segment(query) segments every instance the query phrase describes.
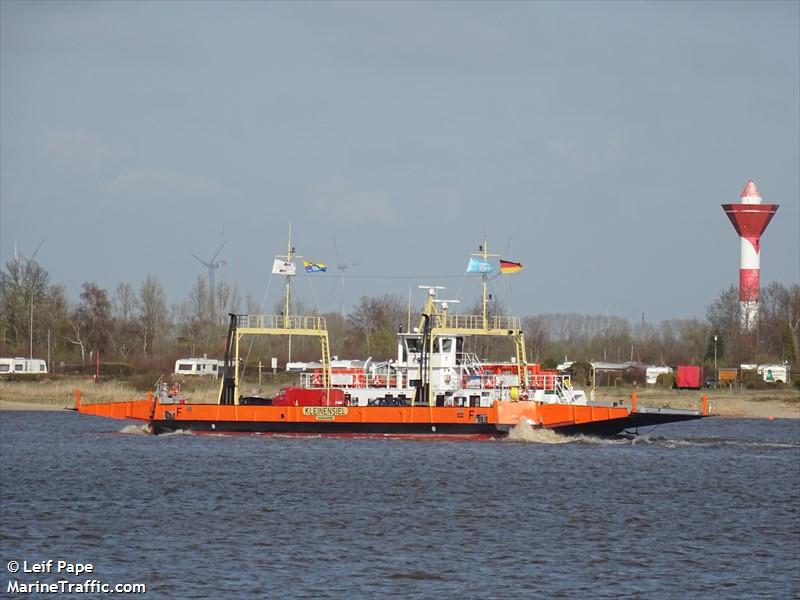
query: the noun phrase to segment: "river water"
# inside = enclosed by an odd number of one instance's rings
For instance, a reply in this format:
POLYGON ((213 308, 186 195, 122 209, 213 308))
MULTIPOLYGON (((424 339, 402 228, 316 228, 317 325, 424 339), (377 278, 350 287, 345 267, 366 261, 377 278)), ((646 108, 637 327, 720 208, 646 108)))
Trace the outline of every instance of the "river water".
MULTIPOLYGON (((9 582, 48 583, 64 579, 63 573, 7 573, 9 560, 26 567, 47 560, 94 564, 91 578, 110 583, 144 582, 148 598, 744 598, 797 598, 800 593, 800 420, 713 419, 661 426, 636 440, 563 439, 548 432, 524 432, 517 441, 463 442, 173 434, 156 437, 142 434, 140 426, 65 412, 5 412, 0 415, 0 509, 0 596, 17 597, 9 582)), ((86 576, 67 576, 68 581, 81 582, 86 576)))

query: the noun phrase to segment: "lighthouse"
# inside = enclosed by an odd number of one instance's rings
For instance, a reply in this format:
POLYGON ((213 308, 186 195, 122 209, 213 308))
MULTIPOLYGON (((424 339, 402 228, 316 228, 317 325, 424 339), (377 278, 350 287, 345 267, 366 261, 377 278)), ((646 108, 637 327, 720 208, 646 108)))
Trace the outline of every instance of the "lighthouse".
POLYGON ((723 204, 722 207, 740 238, 740 268, 739 275, 740 325, 742 330, 749 331, 753 329, 758 321, 760 278, 760 239, 780 205, 774 204, 764 204, 755 184, 751 178, 742 191, 739 204, 723 204))

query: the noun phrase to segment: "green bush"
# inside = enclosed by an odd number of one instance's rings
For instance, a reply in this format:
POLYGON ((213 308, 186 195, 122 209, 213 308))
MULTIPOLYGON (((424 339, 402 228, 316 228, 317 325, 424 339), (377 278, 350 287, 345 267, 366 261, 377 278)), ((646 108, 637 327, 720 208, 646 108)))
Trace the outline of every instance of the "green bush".
POLYGON ((746 389, 755 390, 764 390, 776 387, 780 385, 770 382, 763 381, 763 376, 753 369, 752 371, 742 371, 742 375, 741 377, 743 385, 746 389))
POLYGON ((592 368, 590 363, 586 362, 575 362, 570 367, 568 371, 574 385, 581 387, 587 387, 591 385, 592 368))
POLYGON ((671 389, 675 387, 676 383, 676 377, 675 373, 662 373, 657 376, 656 385, 660 387, 671 389))
POLYGON ((542 369, 555 370, 559 363, 558 359, 551 357, 547 357, 541 364, 542 369))
MULTIPOLYGON (((107 379, 126 378, 134 373, 134 368, 130 363, 122 362, 102 362, 100 365, 100 375, 101 379, 107 379)), ((54 372, 59 374, 68 375, 77 375, 91 377, 95 375, 96 371, 96 363, 90 363, 82 364, 78 363, 55 366, 54 372)))
POLYGON ((7 382, 26 382, 30 383, 39 382, 44 382, 53 379, 51 375, 46 373, 38 374, 21 374, 10 373, 0 376, 0 381, 7 382))
POLYGON ((155 384, 163 374, 155 372, 148 372, 150 373, 138 374, 130 376, 127 381, 136 390, 142 392, 153 390, 155 384))
POLYGON ((126 378, 131 376, 134 370, 131 364, 120 362, 111 362, 107 363, 102 363, 100 367, 100 374, 101 378, 126 378))

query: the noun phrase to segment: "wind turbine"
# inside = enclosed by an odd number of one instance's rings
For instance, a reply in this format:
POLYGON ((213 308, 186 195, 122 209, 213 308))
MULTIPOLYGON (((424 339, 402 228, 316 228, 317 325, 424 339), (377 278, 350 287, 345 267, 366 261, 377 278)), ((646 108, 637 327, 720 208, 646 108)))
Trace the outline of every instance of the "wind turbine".
POLYGON ((215 287, 215 273, 216 269, 225 265, 227 261, 221 260, 217 261, 216 259, 228 240, 224 238, 217 250, 209 261, 205 261, 193 253, 190 255, 207 268, 208 272, 209 292, 213 295, 215 287))
POLYGON ((42 239, 36 248, 31 258, 28 258, 18 251, 17 241, 15 239, 14 250, 14 258, 17 263, 24 261, 29 264, 35 262, 35 259, 39 251, 43 245, 46 239, 46 236, 42 238, 42 239))
POLYGON ((340 282, 340 296, 339 313, 343 314, 344 293, 346 272, 348 268, 358 266, 359 263, 340 263, 339 258, 338 247, 335 234, 333 234, 333 239, 336 262, 336 268, 339 274, 340 282))

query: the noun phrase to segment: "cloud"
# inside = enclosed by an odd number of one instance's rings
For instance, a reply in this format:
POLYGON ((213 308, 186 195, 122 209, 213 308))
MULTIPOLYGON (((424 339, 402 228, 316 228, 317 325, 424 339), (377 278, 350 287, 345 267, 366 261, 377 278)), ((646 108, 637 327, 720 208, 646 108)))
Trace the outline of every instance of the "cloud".
POLYGON ((47 129, 40 135, 39 146, 39 151, 43 159, 55 170, 69 172, 83 176, 90 175, 99 177, 107 170, 114 157, 114 152, 110 144, 99 135, 86 129, 78 128, 47 129))
POLYGON ((359 188, 351 184, 322 184, 315 187, 311 194, 311 213, 323 215, 339 224, 347 224, 351 227, 356 227, 368 224, 376 224, 381 225, 395 222, 401 212, 398 199, 385 190, 367 187, 359 188))
POLYGON ((101 203, 111 207, 132 207, 154 209, 176 209, 203 206, 203 213, 207 214, 207 207, 222 196, 220 185, 203 175, 152 166, 126 166, 116 176, 99 190, 98 197, 101 203))
POLYGON ((514 10, 509 10, 508 5, 469 3, 380 3, 348 2, 342 3, 303 5, 298 9, 299 17, 313 26, 320 27, 320 37, 327 40, 334 48, 360 63, 428 70, 438 70, 443 68, 496 69, 505 63, 529 65, 534 56, 525 50, 538 32, 515 27, 514 10))
POLYGON ((183 62, 189 58, 190 52, 185 44, 178 44, 176 38, 159 25, 159 20, 133 3, 75 2, 3 2, 3 16, 0 26, 0 48, 4 54, 56 55, 60 56, 73 54, 133 61, 163 61, 167 58, 183 62))
POLYGON ((146 158, 132 159, 129 152, 98 133, 82 128, 47 129, 42 133, 38 145, 38 152, 42 159, 43 166, 41 179, 48 183, 50 189, 80 189, 99 206, 108 208, 131 207, 163 208, 167 203, 171 206, 192 204, 202 200, 207 204, 220 197, 221 186, 207 176, 160 164, 154 164, 146 158))

